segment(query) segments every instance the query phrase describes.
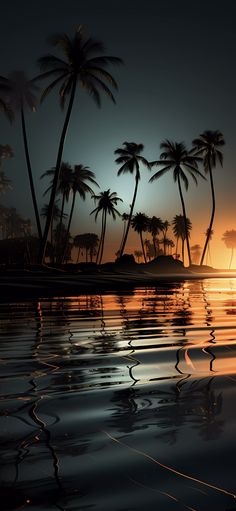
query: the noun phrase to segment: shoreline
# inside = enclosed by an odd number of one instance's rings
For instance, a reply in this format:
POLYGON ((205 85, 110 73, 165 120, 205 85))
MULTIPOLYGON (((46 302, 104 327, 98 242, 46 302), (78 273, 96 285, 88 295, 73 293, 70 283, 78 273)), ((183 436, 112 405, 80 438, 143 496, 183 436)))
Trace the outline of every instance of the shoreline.
POLYGON ((27 301, 31 299, 48 298, 56 296, 60 297, 77 296, 84 294, 101 294, 111 292, 132 290, 137 287, 155 287, 164 284, 172 284, 187 281, 217 278, 236 278, 236 271, 232 272, 223 271, 195 272, 188 270, 185 272, 157 272, 128 270, 92 272, 85 273, 78 273, 44 267, 46 268, 40 270, 18 269, 8 269, 4 272, 0 272, 0 302, 3 303, 17 301, 27 301))

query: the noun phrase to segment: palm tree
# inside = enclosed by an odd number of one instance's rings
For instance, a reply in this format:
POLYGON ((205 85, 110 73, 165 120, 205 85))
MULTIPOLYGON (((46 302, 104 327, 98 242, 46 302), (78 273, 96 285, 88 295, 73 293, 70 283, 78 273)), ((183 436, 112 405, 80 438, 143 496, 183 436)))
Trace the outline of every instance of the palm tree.
MULTIPOLYGON (((72 187, 72 180, 73 170, 71 165, 67 162, 62 162, 60 171, 60 175, 58 185, 57 194, 62 194, 62 203, 58 229, 58 241, 60 238, 60 231, 62 228, 62 222, 64 217, 65 202, 68 202, 70 194, 72 187)), ((45 196, 48 192, 48 191, 52 189, 53 179, 55 172, 55 167, 51 168, 41 175, 41 179, 48 176, 52 176, 51 184, 44 193, 45 196)), ((51 226, 51 231, 52 229, 53 217, 52 219, 51 226)), ((47 217, 49 213, 49 207, 47 211, 47 217)))
POLYGON ((191 246, 192 258, 193 264, 199 264, 199 261, 201 253, 201 246, 198 244, 194 244, 196 245, 191 246))
POLYGON ((138 260, 138 264, 140 260, 140 257, 142 257, 143 253, 141 250, 135 250, 134 252, 135 258, 136 256, 138 260))
POLYGON ((216 166, 218 161, 222 167, 223 165, 223 155, 219 148, 226 144, 225 143, 222 133, 218 130, 214 131, 206 130, 197 138, 192 141, 193 146, 192 153, 198 155, 202 155, 205 173, 210 175, 210 180, 212 200, 212 207, 211 216, 205 243, 200 263, 201 266, 203 263, 207 248, 210 239, 215 213, 215 195, 213 177, 212 171, 216 166))
POLYGON ((147 262, 146 257, 143 238, 142 234, 148 230, 149 222, 150 220, 148 216, 144 213, 139 212, 134 215, 131 221, 131 225, 134 230, 140 235, 140 240, 144 259, 145 263, 147 262))
MULTIPOLYGON (((55 202, 53 212, 53 220, 51 224, 51 243, 53 246, 53 222, 58 220, 61 216, 61 210, 55 202)), ((41 209, 41 216, 47 217, 48 211, 48 204, 45 204, 41 209)), ((67 214, 63 214, 63 218, 67 217, 67 214)))
POLYGON ((167 220, 163 222, 162 225, 163 240, 160 242, 163 244, 164 250, 164 255, 166 255, 166 245, 167 247, 166 241, 168 228, 170 227, 170 224, 168 220, 167 220))
POLYGON ((158 253, 158 252, 157 248, 159 243, 158 242, 157 237, 162 230, 163 230, 164 226, 163 227, 163 222, 159 217, 153 216, 150 220, 148 230, 151 234, 152 236, 154 249, 155 257, 157 257, 158 253))
POLYGON ((149 181, 152 182, 161 177, 170 170, 173 171, 173 177, 175 182, 177 182, 182 208, 184 218, 186 238, 189 262, 191 266, 191 257, 187 225, 185 205, 181 185, 182 180, 187 191, 189 183, 187 178, 186 171, 190 174, 195 183, 197 184, 197 180, 196 176, 204 177, 198 169, 198 162, 202 160, 200 157, 193 155, 188 152, 184 143, 178 143, 166 140, 160 144, 160 147, 163 151, 160 156, 160 160, 151 163, 151 166, 157 165, 161 165, 164 167, 156 172, 149 181))
POLYGON ((124 173, 129 173, 133 174, 135 171, 135 185, 133 197, 130 209, 129 218, 127 224, 126 231, 122 243, 120 250, 120 256, 122 256, 124 251, 127 240, 132 218, 135 203, 137 194, 138 186, 140 179, 140 163, 149 169, 151 168, 148 161, 140 154, 144 149, 144 145, 131 142, 124 142, 123 144, 124 148, 119 148, 115 150, 114 154, 118 154, 120 156, 114 161, 118 164, 122 164, 122 165, 116 174, 119 176, 124 173))
POLYGON ((90 262, 92 262, 93 258, 93 257, 96 253, 96 250, 99 242, 99 238, 97 234, 93 233, 86 233, 78 235, 74 238, 74 245, 79 248, 77 260, 78 263, 80 251, 81 248, 85 248, 86 254, 86 263, 88 260, 88 252, 90 256, 90 262))
POLYGON ((50 38, 50 43, 58 48, 62 54, 62 58, 52 54, 45 55, 38 60, 42 73, 34 79, 35 81, 47 78, 52 79, 51 83, 46 87, 40 100, 43 101, 53 89, 59 85, 59 95, 61 108, 63 109, 68 98, 68 105, 59 144, 54 176, 49 205, 49 213, 45 226, 40 254, 41 261, 43 261, 44 253, 52 216, 53 209, 58 183, 65 140, 78 85, 89 93, 99 107, 101 103, 100 91, 104 92, 115 104, 115 99, 111 91, 110 86, 117 88, 116 81, 106 69, 111 64, 121 64, 122 60, 116 57, 104 55, 104 48, 102 43, 92 38, 86 38, 80 25, 72 38, 65 34, 58 34, 50 38))
MULTIPOLYGON (((72 202, 67 228, 67 239, 69 242, 69 234, 74 210, 76 195, 79 194, 83 201, 84 201, 88 192, 91 196, 94 195, 94 191, 92 189, 87 183, 88 182, 93 184, 99 186, 95 180, 95 175, 88 167, 81 164, 74 165, 73 172, 71 178, 72 202)), ((66 241, 64 254, 66 253, 67 247, 67 243, 66 241)), ((63 256, 61 261, 63 264, 63 256)))
POLYGON ((116 215, 121 216, 119 212, 115 207, 117 204, 117 202, 124 202, 121 198, 117 197, 117 192, 111 192, 109 188, 108 190, 101 192, 97 195, 93 195, 93 199, 98 202, 98 206, 89 214, 95 214, 95 221, 96 221, 99 213, 103 214, 102 215, 102 224, 100 241, 97 253, 96 263, 101 264, 104 249, 104 245, 106 230, 107 214, 112 215, 114 221, 116 219, 116 215))
MULTIPOLYGON (((184 243, 186 239, 186 234, 185 223, 183 215, 175 215, 175 216, 172 222, 173 228, 173 232, 176 238, 176 253, 178 253, 178 242, 180 238, 182 242, 182 260, 184 265, 184 243)), ((187 225, 188 239, 190 238, 190 232, 192 228, 192 224, 189 218, 186 218, 187 225)))
POLYGON ((31 80, 29 80, 23 71, 14 71, 6 78, 0 75, 0 93, 4 94, 12 111, 20 112, 21 120, 21 125, 23 137, 23 141, 26 161, 29 181, 35 216, 39 240, 42 239, 42 233, 39 213, 36 196, 34 184, 28 144, 25 119, 25 108, 27 107, 34 112, 36 111, 36 94, 39 90, 35 83, 31 80))
POLYGON ((236 232, 233 228, 232 230, 226 230, 224 234, 223 235, 222 239, 224 242, 226 246, 226 247, 231 249, 231 256, 229 266, 229 270, 231 267, 231 266, 233 258, 234 249, 236 246, 236 232))

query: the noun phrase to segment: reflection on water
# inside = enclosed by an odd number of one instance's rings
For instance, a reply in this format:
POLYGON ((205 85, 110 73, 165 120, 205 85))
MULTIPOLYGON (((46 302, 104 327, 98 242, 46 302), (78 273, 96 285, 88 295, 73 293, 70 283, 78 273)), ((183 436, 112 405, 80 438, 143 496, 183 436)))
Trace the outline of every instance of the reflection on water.
POLYGON ((236 280, 212 279, 171 284, 162 284, 157 288, 142 288, 123 293, 48 299, 31 303, 0 304, 1 362, 1 399, 0 403, 1 459, 0 472, 1 482, 0 497, 8 502, 0 509, 59 510, 129 511, 157 508, 164 511, 175 510, 217 510, 235 509, 236 486, 234 469, 236 412, 235 403, 236 375, 236 280))

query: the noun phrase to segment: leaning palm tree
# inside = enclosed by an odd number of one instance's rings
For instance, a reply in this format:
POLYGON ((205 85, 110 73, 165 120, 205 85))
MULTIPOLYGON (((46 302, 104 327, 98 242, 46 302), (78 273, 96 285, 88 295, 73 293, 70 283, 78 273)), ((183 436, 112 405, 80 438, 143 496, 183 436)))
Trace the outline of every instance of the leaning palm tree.
POLYGON ((143 237, 143 232, 147 232, 150 221, 149 217, 144 213, 139 212, 134 215, 131 221, 131 225, 134 230, 139 233, 143 255, 145 263, 147 263, 143 237))
POLYGON ((204 180, 204 177, 198 169, 198 163, 202 159, 188 152, 184 143, 177 143, 169 140, 166 140, 161 143, 160 147, 163 151, 160 156, 160 160, 151 163, 151 167, 157 165, 163 168, 156 172, 149 181, 152 182, 162 176, 169 171, 173 172, 174 181, 177 182, 182 208, 184 218, 186 238, 189 262, 191 266, 191 257, 187 225, 187 218, 183 194, 181 185, 181 181, 183 181, 186 190, 188 190, 189 183, 186 173, 187 171, 197 185, 197 176, 201 176, 204 180))
POLYGON ((127 223, 129 219, 129 214, 127 213, 123 213, 121 216, 121 218, 124 224, 123 228, 123 232, 121 242, 120 247, 118 251, 119 257, 120 255, 121 249, 125 235, 126 231, 127 223))
MULTIPOLYGON (((96 186, 99 186, 95 180, 95 174, 88 167, 81 164, 74 165, 73 172, 71 178, 72 202, 67 228, 67 241, 65 244, 65 248, 64 255, 67 249, 67 244, 69 241, 69 235, 73 214, 75 205, 75 201, 77 192, 84 202, 88 192, 91 196, 95 194, 93 190, 88 183, 92 184, 96 186)), ((63 256, 61 261, 63 264, 63 256)))
POLYGON ((10 110, 14 112, 20 112, 21 120, 21 124, 26 162, 30 187, 34 210, 38 234, 39 239, 42 239, 42 232, 39 212, 37 202, 34 183, 29 151, 25 119, 25 109, 27 108, 31 111, 36 112, 36 94, 39 90, 35 83, 27 77, 23 71, 14 71, 6 78, 0 75, 0 94, 2 93, 6 97, 6 101, 9 105, 10 110))
POLYGON ((101 234, 100 241, 97 253, 96 263, 101 264, 104 248, 105 236, 106 232, 107 214, 112 215, 114 221, 116 219, 116 215, 121 216, 119 212, 115 207, 118 202, 123 202, 123 200, 117 196, 117 192, 111 192, 109 188, 107 191, 101 192, 97 195, 93 195, 95 202, 98 201, 98 206, 89 214, 95 214, 95 221, 96 221, 99 213, 103 214, 102 215, 102 221, 101 234))
POLYGON ((233 260, 234 248, 236 248, 236 232, 233 228, 232 230, 226 230, 224 234, 223 235, 222 239, 224 242, 226 246, 226 247, 231 249, 231 254, 229 266, 229 270, 231 268, 232 260, 233 260))
POLYGON ((207 248, 210 238, 214 220, 215 212, 215 196, 213 176, 212 171, 216 166, 218 161, 222 167, 223 165, 223 155, 220 149, 225 143, 222 133, 218 130, 214 131, 206 130, 198 138, 194 139, 192 143, 193 145, 192 154, 194 154, 202 156, 205 173, 208 174, 209 172, 211 189, 212 201, 212 207, 211 216, 205 243, 202 254, 200 265, 204 264, 203 263, 207 248))
POLYGON ((120 256, 122 256, 124 251, 127 240, 133 214, 133 212, 137 194, 138 186, 140 179, 140 164, 141 164, 149 169, 151 168, 148 161, 140 154, 144 149, 144 145, 131 142, 124 142, 123 145, 125 147, 116 149, 114 153, 120 156, 114 161, 118 164, 122 164, 122 165, 116 174, 119 176, 124 173, 135 173, 135 185, 133 197, 130 209, 129 218, 127 224, 126 231, 122 243, 120 250, 120 256))
POLYGON ((50 38, 50 43, 58 48, 62 56, 58 56, 51 54, 45 55, 38 60, 42 73, 35 78, 35 81, 48 78, 52 80, 42 94, 41 101, 43 101, 54 88, 59 86, 59 95, 61 108, 63 109, 68 98, 68 105, 59 144, 54 176, 49 205, 49 214, 46 221, 40 254, 41 262, 43 261, 44 254, 52 216, 53 208, 59 180, 64 144, 78 85, 89 93, 99 107, 101 103, 100 91, 104 92, 115 104, 115 99, 112 93, 110 86, 117 88, 116 82, 112 75, 105 69, 111 64, 118 64, 123 63, 121 59, 116 57, 104 55, 104 48, 102 43, 92 38, 87 38, 84 34, 81 25, 76 31, 73 37, 70 37, 66 34, 58 34, 50 38))
MULTIPOLYGON (((182 242, 182 261, 184 265, 184 243, 186 239, 186 234, 185 223, 183 215, 175 215, 175 216, 172 222, 173 228, 173 232, 176 238, 176 253, 178 253, 178 244, 179 238, 182 242)), ((192 228, 192 224, 189 218, 186 218, 187 225, 188 239, 190 238, 190 232, 192 228)))

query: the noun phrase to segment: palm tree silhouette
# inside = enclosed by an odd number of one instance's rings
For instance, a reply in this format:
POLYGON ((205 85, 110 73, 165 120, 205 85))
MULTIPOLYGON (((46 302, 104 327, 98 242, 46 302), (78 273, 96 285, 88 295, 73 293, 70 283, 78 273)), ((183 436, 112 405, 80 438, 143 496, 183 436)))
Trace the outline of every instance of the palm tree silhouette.
POLYGON ((142 234, 148 230, 148 228, 150 220, 148 216, 144 213, 139 212, 134 215, 131 221, 131 225, 134 230, 140 235, 140 240, 144 259, 145 263, 147 262, 146 257, 143 238, 142 234))
MULTIPOLYGON (((53 212, 53 219, 51 225, 51 244, 53 244, 53 222, 58 220, 61 216, 61 210, 57 204, 55 202, 53 212)), ((41 209, 41 216, 46 217, 47 217, 48 211, 48 204, 45 204, 41 209)), ((63 218, 64 218, 68 215, 63 213, 63 218)))
POLYGON ((197 184, 197 180, 196 176, 204 177, 198 169, 198 161, 202 161, 200 157, 193 155, 188 152, 184 143, 177 143, 169 140, 166 140, 160 144, 160 148, 164 150, 160 156, 160 160, 151 162, 151 166, 162 165, 163 167, 152 176, 149 182, 152 182, 161 177, 170 170, 173 171, 173 177, 175 182, 177 182, 178 186, 184 219, 186 238, 189 262, 191 266, 191 257, 187 225, 185 205, 181 185, 181 181, 183 181, 186 190, 188 190, 189 183, 186 175, 186 171, 190 174, 195 183, 197 184))
POLYGON ((157 237, 164 227, 163 222, 159 217, 153 216, 150 220, 148 231, 151 233, 153 242, 154 251, 155 257, 157 257, 159 249, 159 243, 157 239, 157 237))
MULTIPOLYGON (((186 239, 186 232, 185 223, 183 215, 175 215, 175 216, 172 222, 173 228, 173 232, 176 238, 176 254, 178 251, 178 242, 180 238, 182 242, 182 260, 184 265, 184 243, 186 239)), ((190 232, 192 228, 192 224, 189 218, 186 218, 187 226, 188 238, 190 238, 190 232)))
POLYGON ((164 251, 164 255, 166 255, 166 241, 168 228, 170 227, 170 224, 168 220, 166 220, 162 223, 162 227, 163 239, 161 242, 163 245, 164 251))
POLYGON ((107 214, 112 215, 114 221, 116 219, 116 215, 121 216, 119 212, 115 207, 117 204, 117 202, 124 202, 121 198, 117 197, 117 192, 111 192, 109 188, 108 190, 101 192, 97 195, 93 195, 95 202, 98 201, 98 205, 90 214, 95 214, 95 222, 99 213, 103 214, 102 215, 102 221, 101 234, 100 241, 97 253, 96 263, 101 264, 104 248, 104 243, 105 239, 107 218, 107 214))
POLYGON ((222 239, 224 242, 226 246, 226 247, 231 249, 231 254, 229 266, 229 270, 231 267, 232 261, 233 259, 234 249, 236 246, 236 232, 233 228, 232 230, 226 230, 224 234, 223 235, 222 239))
POLYGON ((199 264, 199 261, 201 253, 201 246, 198 244, 194 244, 196 245, 191 246, 191 250, 192 256, 193 264, 199 264))
POLYGON ((96 253, 96 250, 99 242, 99 238, 97 234, 93 233, 83 233, 85 234, 80 234, 74 237, 74 246, 78 247, 78 253, 77 262, 79 261, 79 257, 81 248, 85 248, 86 254, 86 263, 88 260, 88 252, 90 256, 90 262, 92 262, 93 258, 93 257, 96 253))
POLYGON ((91 37, 86 38, 83 32, 82 25, 76 31, 73 37, 63 34, 56 35, 50 38, 50 43, 61 51, 63 59, 52 54, 45 55, 38 60, 40 67, 43 72, 34 79, 37 80, 52 78, 51 82, 45 89, 40 100, 43 101, 54 88, 60 85, 59 91, 60 103, 62 110, 68 97, 68 104, 66 114, 60 139, 54 176, 49 205, 49 214, 45 226, 40 254, 41 263, 43 259, 52 216, 53 209, 60 173, 64 144, 78 85, 85 89, 94 100, 99 107, 101 103, 100 91, 104 92, 115 104, 115 99, 111 91, 111 86, 117 89, 116 81, 106 69, 111 64, 118 64, 122 63, 121 58, 104 55, 104 48, 102 43, 91 37))
POLYGON ((119 148, 114 151, 114 154, 118 154, 120 156, 114 161, 118 164, 122 164, 122 165, 116 174, 119 176, 124 173, 135 173, 135 185, 133 197, 130 209, 129 218, 127 224, 126 231, 122 243, 120 250, 120 257, 122 256, 124 251, 127 240, 131 222, 138 189, 138 184, 140 180, 140 163, 149 169, 151 168, 148 161, 140 154, 144 149, 144 145, 131 142, 123 142, 123 148, 119 148))
POLYGON ((121 249, 123 242, 126 230, 127 224, 129 218, 129 214, 127 213, 123 213, 121 216, 122 221, 124 222, 123 231, 120 247, 118 251, 119 257, 120 255, 121 249))
POLYGON ((28 79, 26 75, 23 71, 14 71, 6 78, 0 75, 0 92, 6 95, 7 101, 10 107, 10 110, 20 112, 21 120, 21 125, 23 137, 23 141, 26 161, 29 181, 35 216, 39 240, 42 240, 42 232, 39 212, 37 202, 34 184, 28 144, 25 119, 25 108, 28 107, 32 112, 36 112, 36 94, 39 89, 33 81, 28 79))
POLYGON ((135 250, 134 252, 135 258, 136 256, 138 260, 138 264, 140 260, 140 257, 142 257, 143 253, 143 251, 139 250, 135 250))
MULTIPOLYGON (((88 182, 93 184, 99 186, 95 180, 95 175, 88 167, 81 164, 74 165, 73 172, 71 178, 72 202, 67 228, 67 240, 65 246, 64 255, 67 249, 67 244, 69 240, 69 235, 74 209, 76 196, 77 192, 84 202, 87 193, 90 193, 91 196, 94 195, 94 191, 92 189, 87 183, 88 182)), ((63 263, 64 256, 63 254, 61 263, 63 263)))
POLYGON ((192 141, 193 147, 191 154, 201 155, 203 159, 203 162, 205 173, 210 175, 210 180, 212 200, 212 209, 210 221, 208 229, 208 233, 206 239, 200 263, 201 266, 203 263, 207 248, 210 238, 213 225, 214 218, 215 212, 215 195, 213 177, 212 171, 216 166, 218 161, 222 167, 223 165, 223 155, 219 148, 225 145, 223 134, 218 130, 214 131, 206 130, 197 138, 192 141))

